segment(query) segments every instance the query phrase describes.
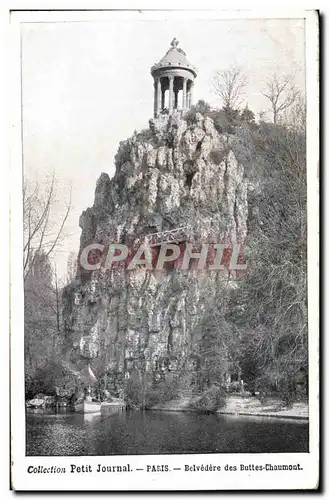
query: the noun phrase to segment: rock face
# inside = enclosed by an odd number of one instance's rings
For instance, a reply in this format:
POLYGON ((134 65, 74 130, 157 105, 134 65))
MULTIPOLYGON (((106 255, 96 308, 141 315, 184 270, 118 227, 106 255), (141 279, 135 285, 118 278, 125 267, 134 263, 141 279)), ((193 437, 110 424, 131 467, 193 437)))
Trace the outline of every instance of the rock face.
MULTIPOLYGON (((116 156, 116 172, 111 180, 106 173, 102 173, 96 185, 94 205, 83 212, 80 219, 81 239, 79 257, 87 244, 96 243, 107 246, 111 243, 137 244, 143 242, 146 235, 182 228, 179 243, 184 246, 187 240, 193 243, 207 242, 244 243, 247 229, 247 186, 242 165, 238 163, 230 147, 230 137, 218 134, 210 118, 197 113, 193 123, 189 123, 178 115, 169 116, 163 115, 151 121, 148 129, 121 143, 116 156)), ((133 370, 149 373, 157 380, 166 377, 170 371, 176 374, 189 372, 192 380, 197 370, 195 363, 201 333, 200 329, 205 310, 218 288, 227 286, 227 275, 223 273, 180 270, 155 273, 142 268, 130 271, 122 268, 87 271, 79 266, 77 278, 64 292, 65 359, 82 371, 90 364, 94 372, 106 378, 105 385, 118 395, 125 379, 129 378, 133 370)))

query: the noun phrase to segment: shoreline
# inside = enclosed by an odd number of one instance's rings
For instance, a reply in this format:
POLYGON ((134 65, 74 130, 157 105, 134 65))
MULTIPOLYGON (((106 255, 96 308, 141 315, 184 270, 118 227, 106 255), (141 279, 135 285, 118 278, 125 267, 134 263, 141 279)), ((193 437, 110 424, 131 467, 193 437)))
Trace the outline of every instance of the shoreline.
MULTIPOLYGON (((235 416, 244 416, 262 418, 288 419, 306 423, 309 421, 308 406, 307 402, 295 402, 289 407, 285 406, 282 401, 276 398, 270 398, 263 404, 254 396, 240 396, 229 396, 224 407, 212 413, 217 414, 235 416)), ((200 412, 190 407, 191 400, 185 399, 171 401, 148 409, 155 411, 200 412)))
MULTIPOLYGON (((295 402, 288 408, 282 401, 276 397, 270 397, 262 404, 256 396, 244 395, 236 395, 227 396, 225 406, 213 412, 208 413, 217 414, 229 416, 240 416, 277 419, 292 420, 300 422, 309 422, 309 411, 307 402, 295 402)), ((203 412, 193 407, 193 398, 187 397, 169 401, 146 409, 146 411, 189 412, 205 414, 208 411, 203 412)), ((112 402, 103 402, 101 406, 105 409, 119 409, 123 412, 126 407, 121 400, 119 405, 117 400, 112 402)), ((44 406, 36 408, 26 406, 26 410, 45 410, 44 406)), ((70 406, 58 407, 69 411, 70 406)))
MULTIPOLYGON (((237 416, 235 417, 244 416, 262 418, 272 418, 284 420, 295 420, 302 423, 302 422, 306 423, 309 422, 309 417, 294 415, 290 415, 273 413, 267 414, 269 413, 258 413, 236 412, 231 412, 227 411, 217 410, 218 411, 208 413, 211 414, 218 414, 226 416, 237 416)), ((173 409, 175 408, 157 407, 153 407, 151 408, 147 408, 146 411, 155 411, 174 412, 197 413, 202 414, 205 412, 201 412, 192 408, 181 408, 173 409)))

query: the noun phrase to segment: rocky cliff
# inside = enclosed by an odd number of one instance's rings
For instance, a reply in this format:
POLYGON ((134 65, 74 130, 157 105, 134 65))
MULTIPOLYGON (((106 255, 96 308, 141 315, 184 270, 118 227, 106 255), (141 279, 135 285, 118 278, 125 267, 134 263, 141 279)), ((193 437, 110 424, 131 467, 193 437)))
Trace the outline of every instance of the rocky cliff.
MULTIPOLYGON (((133 245, 144 240, 147 235, 166 232, 179 228, 179 244, 207 242, 243 243, 246 237, 248 209, 247 202, 247 187, 243 167, 232 152, 230 136, 218 133, 210 118, 197 113, 193 120, 187 121, 179 115, 170 116, 164 115, 150 121, 149 128, 121 143, 116 156, 116 172, 111 180, 106 173, 102 173, 96 185, 94 205, 83 212, 80 219, 81 239, 79 257, 87 244, 98 243, 107 246, 112 242, 133 245)), ((230 285, 227 273, 174 270, 170 269, 157 273, 141 268, 131 271, 121 268, 88 271, 79 266, 77 277, 64 292, 65 360, 76 370, 83 372, 89 362, 93 370, 113 393, 118 393, 134 370, 150 374, 155 381, 174 375, 189 374, 189 387, 197 385, 198 353, 204 317, 219 288, 223 290, 230 285)))

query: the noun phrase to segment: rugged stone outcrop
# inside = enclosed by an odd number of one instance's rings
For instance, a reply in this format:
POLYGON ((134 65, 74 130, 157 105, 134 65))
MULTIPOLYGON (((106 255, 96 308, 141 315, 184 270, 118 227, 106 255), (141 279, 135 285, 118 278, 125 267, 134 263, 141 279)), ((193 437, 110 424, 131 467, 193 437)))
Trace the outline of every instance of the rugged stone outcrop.
MULTIPOLYGON (((178 115, 168 116, 164 115, 150 121, 150 128, 121 143, 116 158, 116 172, 111 180, 106 173, 102 173, 96 185, 94 205, 82 213, 80 220, 81 233, 80 254, 87 245, 95 242, 107 246, 111 243, 140 244, 147 235, 182 228, 179 243, 221 242, 244 244, 247 228, 247 184, 244 178, 243 165, 239 164, 230 148, 231 140, 229 136, 219 134, 214 127, 212 120, 197 113, 193 123, 189 123, 178 115)), ((122 268, 87 271, 79 266, 76 280, 67 287, 64 295, 65 351, 66 361, 83 371, 89 362, 96 374, 106 376, 107 386, 117 394, 133 369, 151 373, 155 379, 161 379, 169 373, 190 372, 192 378, 195 373, 201 324, 205 310, 218 288, 228 286, 226 273, 174 270, 158 273, 142 269, 128 271, 122 268)))

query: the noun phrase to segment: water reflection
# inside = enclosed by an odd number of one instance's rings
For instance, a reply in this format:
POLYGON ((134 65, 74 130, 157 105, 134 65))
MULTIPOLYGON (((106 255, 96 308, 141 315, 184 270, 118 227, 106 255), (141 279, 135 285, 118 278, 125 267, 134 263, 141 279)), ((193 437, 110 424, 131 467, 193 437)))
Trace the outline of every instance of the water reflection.
POLYGON ((182 412, 131 411, 125 412, 107 408, 96 414, 79 414, 66 411, 55 412, 29 411, 26 417, 26 455, 100 455, 123 454, 197 453, 209 453, 213 452, 228 453, 304 452, 308 452, 308 425, 300 422, 263 418, 225 416, 217 414, 210 415, 182 412))
POLYGON ((84 422, 91 422, 95 420, 96 418, 101 416, 101 412, 100 411, 96 413, 85 414, 83 415, 84 417, 84 422))

